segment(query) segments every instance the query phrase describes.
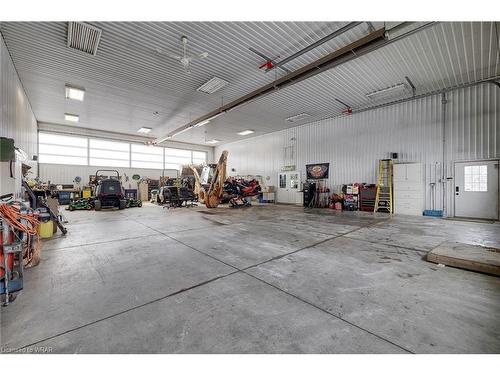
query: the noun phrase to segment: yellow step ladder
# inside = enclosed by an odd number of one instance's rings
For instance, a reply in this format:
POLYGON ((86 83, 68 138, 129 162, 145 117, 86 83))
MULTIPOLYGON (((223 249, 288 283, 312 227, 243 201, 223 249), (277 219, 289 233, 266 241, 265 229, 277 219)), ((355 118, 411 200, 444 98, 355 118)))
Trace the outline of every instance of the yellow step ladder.
POLYGON ((376 197, 374 208, 374 212, 378 212, 379 210, 384 212, 393 213, 393 197, 392 193, 393 179, 393 161, 390 159, 380 159, 379 162, 379 168, 377 188, 376 197))

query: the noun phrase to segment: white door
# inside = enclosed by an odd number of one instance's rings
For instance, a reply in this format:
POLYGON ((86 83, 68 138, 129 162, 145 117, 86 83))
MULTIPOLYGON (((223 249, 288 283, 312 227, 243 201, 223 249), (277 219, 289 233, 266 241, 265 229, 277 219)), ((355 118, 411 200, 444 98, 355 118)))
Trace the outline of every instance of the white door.
POLYGON ((301 186, 300 176, 300 172, 289 172, 289 203, 297 204, 301 204, 302 202, 301 196, 302 198, 302 196, 299 190, 301 186))
POLYGON ((499 176, 498 172, 499 164, 498 160, 493 161, 461 162, 455 163, 455 216, 463 217, 489 219, 498 219, 498 188, 499 176))
POLYGON ((299 197, 300 181, 300 172, 280 172, 278 180, 278 193, 277 200, 279 203, 283 203, 296 204, 301 202, 297 200, 299 197))
POLYGON ((288 183, 289 185, 288 178, 289 180, 288 175, 286 172, 281 172, 283 173, 279 173, 278 183, 277 198, 277 202, 282 203, 289 203, 288 200, 288 183))

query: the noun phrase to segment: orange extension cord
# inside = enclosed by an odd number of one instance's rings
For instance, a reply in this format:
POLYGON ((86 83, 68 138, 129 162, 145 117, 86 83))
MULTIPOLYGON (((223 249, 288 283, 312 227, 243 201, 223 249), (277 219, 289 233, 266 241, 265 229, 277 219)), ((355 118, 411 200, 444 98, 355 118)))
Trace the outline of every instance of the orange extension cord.
MULTIPOLYGON (((30 264, 34 260, 33 258, 34 254, 40 254, 40 239, 36 230, 39 224, 39 222, 33 214, 22 214, 19 206, 11 205, 4 203, 0 203, 0 215, 12 228, 21 232, 27 233, 27 245, 23 255, 26 265, 30 264), (33 236, 37 239, 32 250, 31 243, 33 236), (24 219, 28 222, 26 226, 19 220, 24 219)), ((38 264, 39 259, 35 259, 34 265, 38 264)))

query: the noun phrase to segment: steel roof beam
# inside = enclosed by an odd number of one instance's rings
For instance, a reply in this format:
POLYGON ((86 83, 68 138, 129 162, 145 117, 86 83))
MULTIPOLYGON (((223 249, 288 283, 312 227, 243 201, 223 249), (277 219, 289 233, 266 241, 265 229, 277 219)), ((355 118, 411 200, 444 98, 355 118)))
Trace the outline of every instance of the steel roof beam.
MULTIPOLYGON (((405 33, 388 39, 386 29, 382 28, 325 56, 274 81, 206 114, 171 132, 166 136, 161 138, 157 138, 153 143, 160 143, 171 138, 180 133, 192 128, 197 124, 203 121, 213 119, 242 105, 247 104, 261 97, 277 90, 299 82, 337 66, 347 62, 404 38, 419 32, 427 28, 436 24, 436 22, 429 22, 405 33)), ((410 26, 410 22, 396 26, 399 29, 410 26)))
POLYGON ((275 68, 280 67, 285 64, 291 61, 317 47, 336 37, 341 35, 355 27, 363 23, 364 22, 351 22, 330 34, 310 45, 288 57, 274 64, 273 68, 266 69, 266 72, 275 68))
POLYGON ((364 53, 361 51, 366 48, 372 48, 384 42, 385 29, 382 28, 378 30, 323 57, 294 71, 289 74, 277 79, 272 82, 253 91, 194 120, 183 126, 176 129, 163 138, 159 138, 153 143, 160 143, 193 127, 199 123, 206 120, 211 120, 240 106, 249 103, 262 96, 270 93, 276 90, 304 80, 331 68, 333 63, 335 63, 339 60, 344 63, 343 58, 348 57, 349 60, 364 53))

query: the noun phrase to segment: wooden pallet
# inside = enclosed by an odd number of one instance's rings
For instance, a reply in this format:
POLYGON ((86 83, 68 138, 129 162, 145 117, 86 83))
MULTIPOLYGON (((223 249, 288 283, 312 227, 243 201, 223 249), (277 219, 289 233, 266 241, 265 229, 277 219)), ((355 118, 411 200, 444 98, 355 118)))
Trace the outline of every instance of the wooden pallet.
POLYGON ((456 242, 445 242, 427 254, 427 260, 434 263, 444 264, 448 266, 481 272, 500 276, 500 249, 467 244, 456 242))

